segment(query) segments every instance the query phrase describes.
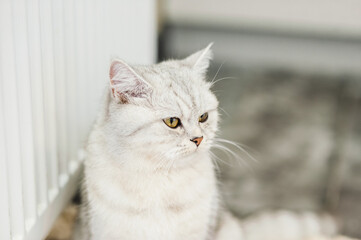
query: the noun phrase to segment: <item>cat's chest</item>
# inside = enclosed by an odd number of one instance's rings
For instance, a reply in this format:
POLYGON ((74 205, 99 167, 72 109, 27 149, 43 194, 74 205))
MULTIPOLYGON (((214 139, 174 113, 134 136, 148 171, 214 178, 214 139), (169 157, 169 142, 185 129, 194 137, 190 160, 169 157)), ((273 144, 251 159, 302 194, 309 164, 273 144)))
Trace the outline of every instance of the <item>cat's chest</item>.
POLYGON ((122 176, 118 176, 118 181, 110 181, 98 182, 104 187, 98 186, 96 187, 107 191, 102 191, 98 192, 98 196, 93 196, 93 205, 96 205, 96 209, 98 213, 94 217, 93 225, 99 228, 98 234, 102 233, 111 234, 106 237, 117 236, 127 236, 127 239, 177 239, 173 236, 183 236, 181 239, 189 239, 190 234, 194 234, 194 239, 202 239, 208 230, 209 218, 216 207, 217 192, 215 178, 214 174, 211 168, 204 168, 200 171, 197 169, 191 169, 177 174, 165 176, 160 175, 146 176, 131 178, 131 175, 126 173, 122 176))
POLYGON ((147 174, 135 176, 130 172, 118 172, 116 180, 111 178, 105 179, 102 185, 110 190, 103 192, 102 196, 112 201, 115 205, 119 205, 120 209, 127 208, 131 211, 148 211, 157 209, 175 211, 181 212, 191 205, 198 204, 212 197, 216 189, 216 184, 215 177, 212 167, 206 167, 192 168, 174 172, 147 174))

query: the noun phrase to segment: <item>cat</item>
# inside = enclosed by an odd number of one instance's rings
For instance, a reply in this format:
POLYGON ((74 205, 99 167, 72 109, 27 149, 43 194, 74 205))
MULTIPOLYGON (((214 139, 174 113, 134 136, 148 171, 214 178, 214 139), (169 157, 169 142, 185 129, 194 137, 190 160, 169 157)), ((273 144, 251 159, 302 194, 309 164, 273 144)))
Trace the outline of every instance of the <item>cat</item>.
POLYGON ((241 222, 223 207, 217 184, 214 162, 212 161, 210 149, 215 142, 219 119, 217 99, 211 90, 212 83, 205 80, 212 55, 211 44, 204 49, 193 54, 183 60, 170 60, 148 66, 131 66, 120 60, 114 60, 111 65, 109 74, 110 82, 102 109, 88 139, 82 193, 83 202, 80 211, 80 217, 76 224, 73 240, 109 240, 116 239, 139 240, 258 240, 262 234, 262 240, 271 239, 301 239, 296 236, 309 237, 314 233, 322 234, 322 229, 318 227, 310 232, 313 225, 318 226, 324 219, 316 217, 307 218, 282 212, 249 219, 241 222), (312 227, 306 227, 306 219, 311 219, 312 227), (277 238, 273 238, 268 230, 275 230, 277 238))
POLYGON ((120 60, 113 60, 110 69, 110 88, 101 111, 88 139, 83 186, 83 204, 81 208, 81 217, 76 227, 74 239, 104 239, 191 240, 222 239, 222 228, 226 229, 227 238, 231 234, 234 239, 241 239, 239 227, 232 215, 221 208, 214 166, 209 152, 218 127, 218 101, 210 89, 211 83, 206 81, 206 72, 212 55, 211 44, 204 49, 193 54, 182 60, 168 60, 155 65, 145 66, 131 66, 120 60))

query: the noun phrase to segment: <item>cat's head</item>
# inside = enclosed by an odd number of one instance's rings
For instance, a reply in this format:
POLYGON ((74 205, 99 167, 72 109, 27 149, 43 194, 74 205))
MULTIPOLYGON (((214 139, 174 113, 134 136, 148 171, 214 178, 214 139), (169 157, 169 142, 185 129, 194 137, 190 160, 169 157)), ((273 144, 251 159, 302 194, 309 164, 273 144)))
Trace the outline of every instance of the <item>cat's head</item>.
POLYGON ((182 60, 168 60, 155 65, 147 66, 130 66, 121 60, 115 60, 110 66, 110 91, 111 99, 109 103, 106 129, 111 136, 110 143, 112 152, 122 152, 126 151, 145 156, 151 161, 158 162, 175 161, 175 166, 178 162, 209 150, 217 130, 218 116, 218 102, 215 96, 210 90, 211 84, 206 81, 206 73, 212 54, 210 49, 211 43, 208 47, 182 60))

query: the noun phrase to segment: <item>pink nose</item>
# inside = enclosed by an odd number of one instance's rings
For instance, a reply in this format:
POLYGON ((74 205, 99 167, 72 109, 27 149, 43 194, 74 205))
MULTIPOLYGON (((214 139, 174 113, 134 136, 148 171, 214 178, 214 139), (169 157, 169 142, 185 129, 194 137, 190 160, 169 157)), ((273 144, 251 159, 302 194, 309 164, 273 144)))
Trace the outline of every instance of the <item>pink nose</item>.
POLYGON ((193 142, 194 142, 198 148, 198 146, 199 146, 203 139, 203 136, 199 137, 196 137, 192 139, 189 140, 193 142))

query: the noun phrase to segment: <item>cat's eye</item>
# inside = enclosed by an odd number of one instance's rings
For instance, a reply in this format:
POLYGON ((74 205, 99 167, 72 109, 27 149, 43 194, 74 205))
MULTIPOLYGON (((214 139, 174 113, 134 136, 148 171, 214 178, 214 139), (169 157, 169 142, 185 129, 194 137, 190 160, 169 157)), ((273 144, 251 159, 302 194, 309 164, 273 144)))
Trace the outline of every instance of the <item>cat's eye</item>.
POLYGON ((168 127, 173 128, 177 128, 180 124, 180 119, 175 117, 173 117, 169 118, 163 119, 164 122, 168 127))
POLYGON ((199 117, 199 122, 203 123, 204 122, 208 119, 208 113, 207 112, 203 114, 199 117))

